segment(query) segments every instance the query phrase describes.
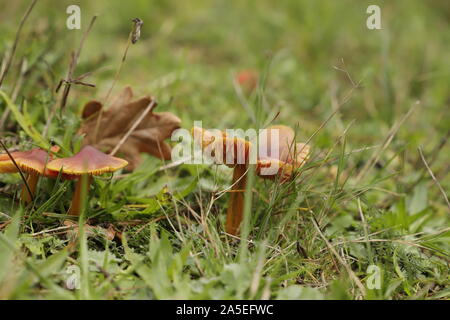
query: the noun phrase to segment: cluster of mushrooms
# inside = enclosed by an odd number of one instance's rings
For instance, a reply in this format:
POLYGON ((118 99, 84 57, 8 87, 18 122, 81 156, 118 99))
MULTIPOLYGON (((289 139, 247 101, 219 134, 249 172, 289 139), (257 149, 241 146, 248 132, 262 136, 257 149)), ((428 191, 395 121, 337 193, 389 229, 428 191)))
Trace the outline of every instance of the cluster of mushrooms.
MULTIPOLYGON (((226 132, 222 132, 218 135, 202 128, 194 127, 191 131, 192 136, 204 151, 208 148, 209 152, 208 155, 212 155, 214 160, 220 159, 219 164, 223 164, 223 159, 227 159, 226 165, 234 168, 232 181, 231 192, 227 211, 226 226, 226 232, 232 235, 238 235, 243 218, 244 210, 244 196, 249 166, 252 143, 242 138, 228 136, 226 132), (224 154, 218 155, 210 152, 214 150, 222 150, 224 154)), ((281 183, 285 182, 296 173, 301 166, 303 166, 309 157, 310 148, 307 144, 295 142, 295 133, 293 129, 287 126, 279 125, 275 125, 269 127, 261 132, 258 138, 259 143, 256 158, 256 175, 264 179, 276 180, 281 183), (268 170, 264 171, 264 169, 274 168, 277 170, 268 170)))
POLYGON ((69 215, 79 215, 81 210, 82 176, 87 177, 88 183, 88 188, 92 176, 115 171, 125 167, 128 163, 126 160, 108 155, 87 144, 78 153, 71 157, 54 159, 54 154, 59 151, 59 147, 53 147, 47 151, 43 149, 37 148, 27 151, 18 151, 0 155, 0 173, 14 173, 21 172, 26 174, 26 184, 23 185, 21 195, 21 201, 26 204, 32 202, 36 192, 36 187, 40 177, 55 178, 59 176, 63 179, 70 180, 77 180, 75 190, 70 208, 68 212, 69 215))
MULTIPOLYGON (((104 153, 90 145, 85 145, 78 153, 71 157, 55 159, 55 154, 59 151, 59 147, 53 147, 48 150, 38 148, 27 151, 8 152, 7 154, 0 154, 0 173, 15 173, 19 172, 27 174, 26 183, 22 188, 21 201, 25 204, 32 202, 34 198, 38 181, 41 176, 52 178, 60 177, 67 180, 77 180, 75 189, 68 215, 79 215, 81 208, 81 197, 83 186, 82 179, 84 175, 90 185, 93 176, 114 172, 128 165, 128 161, 104 153)), ((224 131, 218 136, 201 128, 194 127, 191 132, 196 142, 200 145, 203 150, 220 146, 223 151, 223 159, 232 156, 231 161, 227 161, 226 165, 234 168, 230 199, 227 211, 226 226, 226 232, 232 235, 239 234, 244 208, 244 196, 249 165, 250 150, 252 146, 251 142, 244 139, 228 136, 224 131), (238 154, 240 149, 243 154, 238 154)), ((272 126, 260 133, 268 135, 259 146, 256 165, 256 176, 267 179, 276 179, 281 183, 288 180, 306 161, 309 156, 309 146, 302 143, 296 143, 294 130, 286 126, 272 126), (277 171, 270 174, 262 174, 262 170, 276 164, 277 171), (274 144, 271 135, 276 130, 279 141, 274 144), (265 149, 264 153, 259 151, 265 149)))

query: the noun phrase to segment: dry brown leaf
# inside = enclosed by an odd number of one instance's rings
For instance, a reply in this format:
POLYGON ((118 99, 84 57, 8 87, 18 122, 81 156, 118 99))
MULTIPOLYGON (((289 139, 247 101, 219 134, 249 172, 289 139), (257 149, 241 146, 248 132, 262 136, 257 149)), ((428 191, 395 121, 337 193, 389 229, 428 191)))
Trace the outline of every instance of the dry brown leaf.
MULTIPOLYGON (((107 109, 101 112, 103 106, 101 102, 93 100, 88 102, 84 107, 82 113, 83 122, 78 133, 85 135, 83 145, 91 145, 104 152, 111 152, 153 100, 154 99, 148 96, 132 101, 133 93, 131 87, 127 86, 113 99, 107 109)), ((170 160, 171 156, 171 146, 163 141, 169 138, 174 130, 180 127, 181 120, 176 116, 169 112, 155 113, 151 110, 143 119, 119 149, 117 155, 125 158, 129 163, 128 170, 134 170, 141 162, 141 157, 140 153, 144 152, 161 159, 170 160)))

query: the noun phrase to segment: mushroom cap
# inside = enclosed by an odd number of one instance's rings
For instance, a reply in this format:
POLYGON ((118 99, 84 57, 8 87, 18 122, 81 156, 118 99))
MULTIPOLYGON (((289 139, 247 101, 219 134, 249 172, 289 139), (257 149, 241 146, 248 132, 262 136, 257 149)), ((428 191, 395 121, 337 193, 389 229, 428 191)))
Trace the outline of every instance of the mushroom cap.
POLYGON ((260 133, 258 156, 258 160, 256 168, 258 175, 263 178, 272 179, 280 175, 282 180, 289 178, 295 170, 303 166, 309 157, 310 149, 309 145, 295 142, 295 133, 293 129, 287 126, 281 125, 274 126, 271 126, 260 133), (264 168, 268 168, 273 167, 273 170, 262 172, 264 168), (277 131, 278 137, 273 137, 276 129, 277 131), (266 139, 262 139, 262 135, 266 135, 266 139))
POLYGON ((223 160, 227 166, 233 167, 238 164, 248 164, 250 155, 250 151, 252 144, 244 139, 236 137, 230 137, 226 136, 216 141, 216 145, 222 143, 222 147, 223 153, 221 158, 216 153, 215 156, 218 159, 223 159, 223 160), (238 152, 242 152, 239 155, 238 152))
POLYGON ((282 161, 278 159, 270 158, 258 159, 256 167, 256 173, 259 177, 267 179, 274 179, 279 176, 281 177, 281 181, 284 181, 290 178, 294 172, 300 168, 305 164, 309 157, 309 152, 310 148, 308 145, 301 143, 297 143, 296 152, 297 152, 297 156, 295 160, 287 162, 288 161, 282 161), (267 169, 266 172, 262 170, 267 169), (270 170, 268 168, 274 168, 270 170))
MULTIPOLYGON (((256 169, 256 174, 262 178, 273 179, 280 175, 282 182, 288 178, 299 168, 306 162, 309 157, 310 147, 303 143, 295 143, 295 131, 288 126, 280 125, 274 125, 260 132, 256 169)), ((216 163, 233 167, 238 164, 243 164, 242 159, 246 165, 249 162, 252 143, 244 139, 235 137, 230 137, 224 131, 216 132, 210 131, 197 127, 193 127, 191 133, 197 143, 201 146, 203 151, 209 151, 216 163), (213 153, 216 150, 223 150, 223 156, 213 153), (243 154, 237 155, 238 151, 244 151, 243 154), (222 149, 215 149, 220 146, 222 149)))
POLYGON ((239 84, 241 86, 245 89, 249 91, 253 90, 257 87, 259 79, 258 80, 259 77, 257 72, 253 70, 247 69, 248 70, 243 70, 237 73, 235 77, 235 79, 239 84))
POLYGON ((269 158, 273 158, 285 161, 289 159, 290 150, 293 149, 292 145, 295 139, 295 134, 294 130, 290 127, 282 125, 275 125, 267 128, 261 131, 259 135, 259 148, 258 153, 259 157, 269 158))
POLYGON ((222 131, 215 133, 212 131, 197 127, 192 127, 191 133, 194 138, 194 141, 199 144, 204 152, 208 151, 216 164, 224 164, 228 166, 233 167, 238 164, 246 164, 249 160, 250 151, 252 144, 246 140, 238 137, 231 137, 222 131), (216 151, 219 151, 222 150, 223 154, 217 154, 216 151), (237 153, 241 151, 241 155, 237 153))
MULTIPOLYGON (((23 172, 30 173, 37 173, 42 175, 47 174, 46 170, 46 166, 53 157, 52 153, 46 152, 48 151, 38 148, 27 151, 18 151, 10 153, 17 165, 23 172)), ((17 168, 14 164, 9 155, 5 153, 6 154, 0 154, 0 173, 14 173, 19 172, 17 168)), ((59 147, 54 145, 50 150, 53 152, 59 152, 59 147)))
POLYGON ((91 175, 99 175, 104 173, 113 172, 126 166, 128 162, 122 159, 108 155, 91 146, 87 145, 82 148, 78 153, 71 157, 58 159, 51 161, 47 164, 47 170, 56 177, 60 171, 65 179, 76 179, 78 176, 86 174, 91 175))
MULTIPOLYGON (((199 144, 202 148, 202 149, 206 147, 212 143, 216 140, 216 135, 211 131, 198 127, 193 127, 191 130, 191 134, 194 138, 194 141, 199 144)), ((225 133, 221 131, 219 135, 223 137, 225 136, 225 133)))

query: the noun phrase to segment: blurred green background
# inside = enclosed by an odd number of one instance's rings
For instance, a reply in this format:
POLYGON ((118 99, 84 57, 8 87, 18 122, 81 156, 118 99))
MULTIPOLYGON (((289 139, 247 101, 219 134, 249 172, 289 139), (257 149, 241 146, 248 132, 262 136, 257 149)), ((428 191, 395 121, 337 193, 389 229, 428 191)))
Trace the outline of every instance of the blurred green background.
MULTIPOLYGON (((73 106, 78 108, 84 100, 105 94, 122 57, 132 18, 139 17, 144 21, 141 40, 130 48, 126 63, 116 88, 128 83, 142 93, 150 93, 167 102, 187 119, 207 119, 209 126, 226 127, 232 125, 247 126, 249 119, 241 114, 243 110, 234 92, 232 83, 233 73, 243 69, 254 69, 267 75, 266 88, 267 103, 270 109, 280 109, 280 120, 290 123, 298 122, 307 127, 309 122, 321 122, 329 109, 332 96, 338 96, 351 85, 344 73, 336 70, 334 66, 347 69, 354 81, 362 81, 362 88, 356 92, 344 109, 342 117, 346 119, 369 120, 364 126, 358 120, 355 140, 360 136, 371 138, 366 134, 379 131, 369 125, 377 120, 377 126, 388 126, 417 99, 422 101, 421 121, 411 126, 413 136, 448 128, 448 122, 441 121, 448 117, 448 95, 450 63, 449 36, 450 4, 446 1, 350 1, 261 1, 136 1, 126 4, 121 1, 60 1, 40 0, 25 26, 19 49, 20 53, 29 55, 30 63, 39 56, 41 69, 47 65, 48 77, 41 87, 29 88, 31 95, 56 84, 65 74, 70 57, 70 50, 75 50, 93 15, 99 16, 85 44, 76 73, 96 71, 89 80, 97 85, 97 89, 78 88, 73 90, 80 95, 72 99, 73 106), (81 7, 82 30, 67 30, 65 22, 68 15, 64 12, 69 4, 77 4, 81 7), (378 4, 382 11, 382 30, 368 30, 366 26, 366 8, 371 4, 378 4)), ((2 0, 1 23, 1 51, 11 44, 14 34, 28 1, 7 2, 2 0)))
MULTIPOLYGON (((93 15, 98 17, 84 45, 75 75, 94 72, 84 80, 97 87, 73 86, 68 101, 68 113, 53 122, 49 136, 60 141, 76 130, 80 120, 76 117, 87 100, 104 98, 112 83, 126 47, 132 19, 138 17, 144 21, 140 40, 130 48, 113 93, 117 93, 124 85, 131 85, 137 96, 151 94, 159 100, 158 111, 171 111, 182 119, 183 127, 190 128, 195 120, 202 120, 205 128, 248 128, 267 124, 276 116, 275 122, 298 127, 299 141, 306 141, 345 100, 338 114, 311 140, 314 158, 323 159, 330 151, 332 160, 312 166, 304 188, 306 202, 322 215, 324 231, 331 241, 354 240, 365 236, 355 198, 362 196, 370 231, 389 241, 360 247, 343 246, 352 267, 362 279, 367 266, 374 261, 383 266, 386 288, 370 297, 385 298, 448 297, 449 212, 444 197, 425 169, 417 148, 422 147, 436 177, 448 195, 450 188, 449 170, 450 90, 450 2, 446 0, 405 0, 387 1, 335 0, 232 1, 228 0, 152 1, 63 1, 39 0, 25 23, 11 69, 1 89, 12 95, 22 61, 26 61, 28 69, 16 103, 28 100, 28 109, 38 130, 42 131, 55 99, 55 88, 66 75, 72 51, 76 50, 93 15), (416 102, 420 101, 389 144, 381 150, 375 168, 361 180, 354 179, 360 169, 376 154, 373 148, 383 146, 393 128, 416 102), (254 92, 240 94, 232 81, 241 70, 252 70, 260 76, 260 85, 254 92), (68 30, 66 7, 73 4, 81 7, 82 30, 68 30), (366 28, 367 7, 374 4, 381 7, 381 31, 366 28), (343 134, 349 155, 338 163, 343 134), (396 243, 399 238, 428 247, 429 251, 420 251, 417 246, 396 243), (349 180, 341 189, 339 173, 349 180)), ((303 211, 290 221, 283 221, 279 236, 277 227, 272 228, 267 240, 285 251, 253 252, 248 261, 234 261, 234 247, 202 237, 190 229, 187 239, 193 239, 193 257, 186 270, 174 262, 180 268, 166 276, 166 260, 188 259, 185 251, 173 253, 167 239, 155 240, 153 227, 130 240, 130 245, 145 253, 150 238, 164 259, 152 262, 167 287, 152 287, 159 274, 147 279, 140 274, 157 298, 262 298, 265 293, 248 293, 250 278, 256 273, 262 278, 260 288, 271 288, 270 298, 323 298, 321 289, 327 290, 327 298, 357 298, 345 272, 334 269, 334 260, 303 211), (291 244, 298 240, 305 246, 309 258, 302 257, 291 244), (256 263, 268 263, 260 275, 256 263)), ((30 1, 0 1, 0 58, 11 47, 21 18, 30 1)), ((158 193, 167 180, 155 185, 156 174, 142 185, 123 180, 115 186, 131 197, 158 193)), ((19 130, 12 117, 1 135, 14 140, 19 130)), ((127 289, 108 297, 149 297, 144 288, 133 293, 127 289)), ((258 198, 254 204, 256 218, 270 211, 267 204, 258 198)), ((271 197, 272 184, 257 184, 262 199, 271 197)), ((225 200, 220 198, 212 210, 221 218, 225 211, 225 200)), ((284 209, 298 203, 286 196, 279 201, 284 209)), ((178 249, 186 245, 171 234, 171 245, 178 249)), ((9 295, 29 298, 35 293, 26 291, 9 295)), ((92 283, 104 283, 98 271, 92 283)), ((129 283, 145 286, 137 276, 129 283)), ((158 221, 157 228, 172 229, 158 221)), ((100 253, 93 251, 93 258, 101 260, 100 253)), ((183 176, 172 172, 173 181, 183 176)), ((190 194, 191 204, 199 199, 190 194)), ((7 108, 2 102, 0 109, 2 114, 7 108)), ((110 200, 101 193, 103 203, 110 200)), ((156 166, 157 160, 146 159, 156 166)), ((224 181, 230 178, 222 172, 224 181)))
MULTIPOLYGON (((96 89, 75 85, 69 99, 69 107, 78 113, 87 100, 105 98, 121 61, 131 27, 131 19, 138 17, 144 21, 140 42, 131 46, 113 93, 117 93, 124 85, 130 84, 138 95, 151 94, 159 100, 160 110, 169 109, 181 117, 186 128, 190 128, 195 120, 202 120, 205 128, 245 128, 266 124, 276 116, 276 122, 301 128, 299 134, 302 139, 308 138, 340 103, 350 97, 337 116, 314 140, 315 147, 330 148, 350 122, 353 126, 346 134, 353 149, 375 145, 381 142, 395 123, 419 100, 421 104, 393 140, 393 146, 407 150, 405 157, 416 158, 419 144, 431 151, 449 131, 450 71, 450 5, 448 1, 399 0, 395 1, 330 1, 286 0, 275 3, 271 1, 134 1, 127 5, 120 1, 61 1, 39 0, 25 25, 15 58, 16 68, 11 71, 5 84, 11 92, 19 67, 20 57, 24 57, 32 68, 19 95, 23 98, 43 100, 45 110, 49 110, 56 86, 67 73, 71 52, 78 48, 80 40, 92 17, 99 16, 85 43, 75 75, 93 72, 85 81, 96 84, 96 89), (247 102, 258 116, 256 125, 236 92, 232 81, 239 71, 248 69, 256 71, 261 77, 261 89, 249 96, 247 102), (66 25, 66 7, 73 3, 81 7, 82 30, 67 30, 66 25), (375 3, 381 7, 382 30, 370 30, 366 27, 367 7, 375 3), (352 91, 355 83, 360 86, 352 91)), ((6 2, 2 0, 0 52, 11 46, 19 21, 29 1, 6 2)))

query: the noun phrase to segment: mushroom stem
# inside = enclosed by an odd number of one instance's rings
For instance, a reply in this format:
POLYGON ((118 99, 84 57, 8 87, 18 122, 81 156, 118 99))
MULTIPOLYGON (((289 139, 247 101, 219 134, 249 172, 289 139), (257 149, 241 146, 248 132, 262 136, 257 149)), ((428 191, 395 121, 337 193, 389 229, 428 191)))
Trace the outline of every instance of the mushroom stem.
POLYGON ((86 176, 87 183, 83 183, 84 177, 82 176, 78 179, 76 183, 75 190, 72 200, 71 205, 69 209, 68 214, 71 215, 79 216, 81 212, 82 204, 82 200, 83 188, 86 188, 86 197, 88 193, 87 191, 89 188, 91 181, 91 176, 87 175, 86 176))
POLYGON ((232 187, 231 194, 227 211, 226 226, 226 232, 232 235, 237 235, 239 231, 240 225, 243 219, 244 203, 244 192, 245 194, 247 175, 246 177, 247 166, 244 164, 239 164, 235 166, 233 173, 232 187))
POLYGON ((35 194, 36 188, 40 175, 37 173, 29 173, 26 179, 26 184, 24 183, 22 187, 21 194, 21 199, 23 203, 28 204, 32 202, 35 194), (29 190, 27 187, 28 184, 29 190))

